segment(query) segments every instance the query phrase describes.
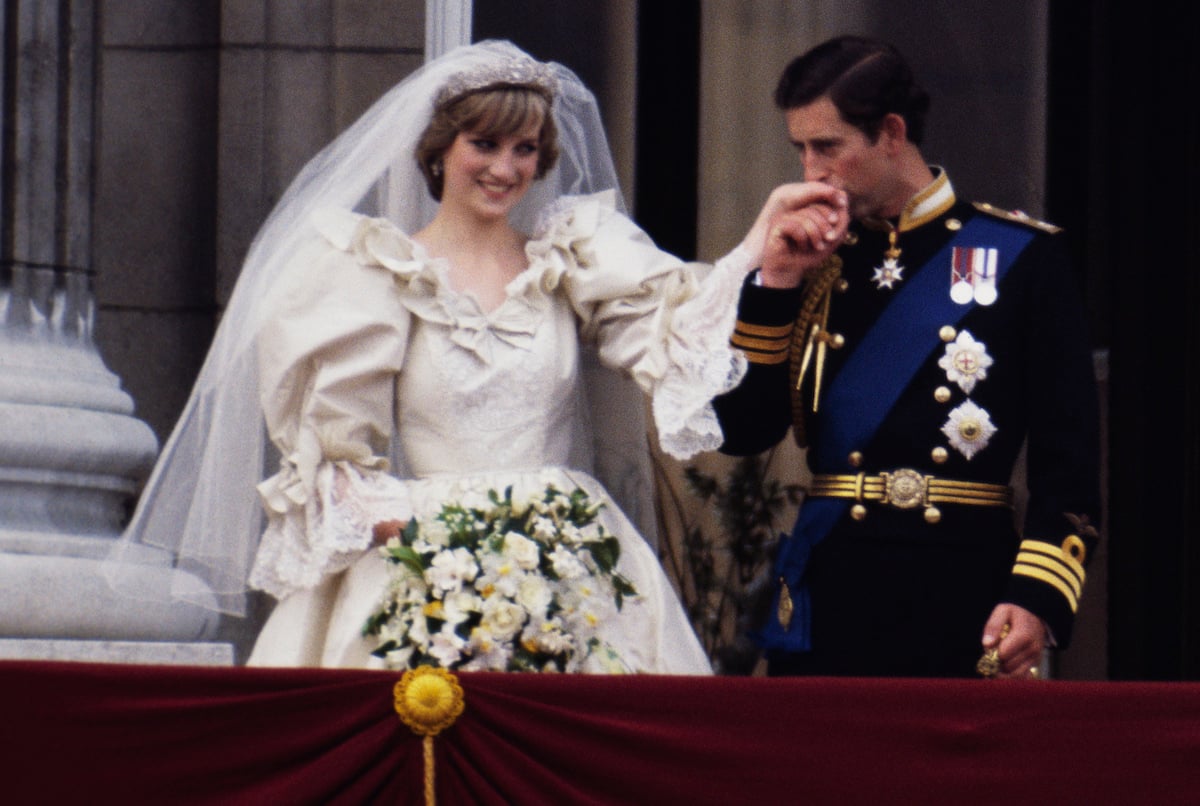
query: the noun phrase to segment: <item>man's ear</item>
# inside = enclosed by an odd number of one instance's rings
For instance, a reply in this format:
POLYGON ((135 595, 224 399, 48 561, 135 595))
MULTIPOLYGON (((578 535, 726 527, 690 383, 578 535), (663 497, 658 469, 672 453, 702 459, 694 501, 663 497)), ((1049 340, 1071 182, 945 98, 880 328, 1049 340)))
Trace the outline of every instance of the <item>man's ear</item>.
POLYGON ((890 153, 896 153, 907 141, 907 127, 903 117, 895 113, 889 113, 882 119, 880 130, 880 137, 890 153))

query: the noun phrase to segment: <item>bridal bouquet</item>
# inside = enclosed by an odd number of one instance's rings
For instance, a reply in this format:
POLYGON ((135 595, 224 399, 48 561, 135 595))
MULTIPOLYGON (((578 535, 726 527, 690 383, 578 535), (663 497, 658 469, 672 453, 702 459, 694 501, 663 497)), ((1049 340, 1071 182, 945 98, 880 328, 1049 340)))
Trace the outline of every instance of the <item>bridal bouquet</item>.
POLYGON ((624 598, 637 595, 631 583, 615 571, 619 553, 619 542, 596 520, 600 507, 581 488, 567 494, 552 485, 530 499, 513 502, 511 486, 502 497, 492 490, 484 507, 468 507, 456 502, 444 504, 435 516, 411 519, 400 535, 379 549, 389 564, 389 586, 379 608, 364 625, 364 636, 378 636, 378 646, 372 653, 394 669, 431 665, 468 671, 579 671, 590 657, 606 671, 624 668, 615 651, 600 638, 600 629, 621 608, 624 598))

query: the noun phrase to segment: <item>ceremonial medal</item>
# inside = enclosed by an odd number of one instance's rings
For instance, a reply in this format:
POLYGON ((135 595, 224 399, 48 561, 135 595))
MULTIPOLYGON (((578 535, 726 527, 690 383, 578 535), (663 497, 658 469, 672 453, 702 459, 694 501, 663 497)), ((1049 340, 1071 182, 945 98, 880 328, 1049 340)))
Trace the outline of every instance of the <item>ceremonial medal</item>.
POLYGON ((993 247, 952 247, 952 256, 950 297, 956 304, 965 305, 973 301, 985 306, 993 304, 997 300, 996 279, 996 270, 999 251, 993 247))
POLYGON ((962 305, 968 304, 973 298, 971 258, 972 248, 956 247, 952 249, 952 268, 950 292, 950 296, 953 302, 962 305))
POLYGON ((997 300, 996 277, 996 271, 998 252, 997 248, 988 248, 980 251, 985 252, 985 257, 980 262, 980 269, 975 272, 974 293, 974 300, 981 305, 987 306, 993 304, 997 300))
POLYGON ((902 274, 905 267, 898 262, 902 251, 896 246, 897 234, 896 229, 892 228, 888 231, 889 247, 885 252, 885 258, 882 265, 874 269, 874 273, 871 279, 877 289, 893 289, 895 284, 903 279, 902 274))

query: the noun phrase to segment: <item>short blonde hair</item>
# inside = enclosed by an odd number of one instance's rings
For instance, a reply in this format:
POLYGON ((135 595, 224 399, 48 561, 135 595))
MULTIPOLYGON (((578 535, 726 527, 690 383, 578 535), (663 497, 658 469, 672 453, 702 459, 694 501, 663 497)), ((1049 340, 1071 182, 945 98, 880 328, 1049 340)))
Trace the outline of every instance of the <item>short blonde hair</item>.
POLYGON ((441 171, 435 169, 460 132, 466 131, 489 137, 498 137, 516 134, 535 121, 540 121, 537 168, 535 178, 540 180, 556 164, 558 156, 557 131, 551 111, 550 101, 538 90, 522 87, 503 87, 470 92, 437 107, 431 120, 419 140, 415 150, 415 156, 430 193, 435 200, 441 201, 444 182, 441 171))

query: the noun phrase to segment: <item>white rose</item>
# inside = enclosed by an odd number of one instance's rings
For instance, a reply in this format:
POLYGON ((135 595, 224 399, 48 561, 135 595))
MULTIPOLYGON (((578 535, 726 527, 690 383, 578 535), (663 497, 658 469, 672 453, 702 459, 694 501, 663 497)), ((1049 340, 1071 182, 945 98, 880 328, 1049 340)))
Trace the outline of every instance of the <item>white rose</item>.
POLYGON ((408 631, 403 637, 404 641, 420 649, 424 652, 428 649, 431 640, 428 630, 427 621, 423 614, 418 611, 412 619, 411 626, 408 631))
POLYGON ((452 625, 447 624, 433 636, 429 650, 429 654, 435 658, 443 668, 449 668, 460 660, 462 651, 466 643, 454 630, 452 625))
POLYGON ((539 564, 539 548, 537 543, 524 536, 514 532, 509 532, 504 537, 503 554, 511 559, 521 568, 527 570, 535 570, 539 564))
POLYGON ((520 581, 525 573, 515 567, 515 561, 505 555, 488 553, 482 559, 483 572, 475 581, 475 589, 486 597, 497 594, 510 598, 514 598, 520 581))
POLYGON ((523 607, 515 603, 496 597, 484 603, 481 627, 493 636, 497 641, 508 642, 516 635, 526 622, 527 614, 523 607))
POLYGON ((470 590, 460 590, 447 593, 443 600, 443 610, 446 621, 455 625, 467 620, 472 614, 480 611, 482 600, 470 590))
POLYGON ((530 575, 521 580, 516 593, 516 602, 530 613, 543 614, 551 603, 552 593, 550 586, 542 576, 530 575))
POLYGON ((559 544, 549 556, 555 573, 561 579, 565 580, 578 578, 587 574, 587 570, 573 552, 559 544))
POLYGON ((527 630, 526 634, 539 649, 550 654, 558 654, 572 651, 574 647, 572 637, 563 632, 562 623, 555 619, 542 623, 537 630, 527 630))
POLYGON ((512 644, 499 641, 486 629, 481 626, 474 629, 468 644, 471 651, 471 659, 461 667, 465 671, 505 671, 512 656, 512 644))
POLYGON ((420 520, 418 524, 418 538, 431 546, 444 547, 449 545, 451 531, 447 525, 439 519, 420 520))
POLYGON ((552 541, 557 538, 558 531, 557 527, 552 519, 545 517, 538 517, 533 521, 532 528, 532 535, 539 540, 546 542, 552 541))
POLYGON ((460 547, 450 551, 443 551, 434 557, 426 573, 426 578, 435 591, 452 591, 460 589, 464 582, 471 582, 478 572, 478 567, 473 556, 467 549, 460 547))

